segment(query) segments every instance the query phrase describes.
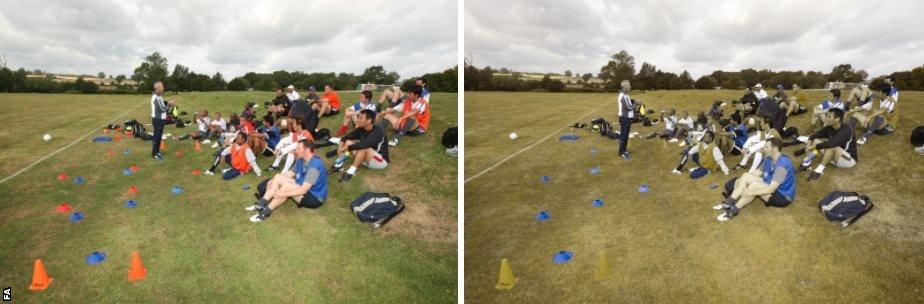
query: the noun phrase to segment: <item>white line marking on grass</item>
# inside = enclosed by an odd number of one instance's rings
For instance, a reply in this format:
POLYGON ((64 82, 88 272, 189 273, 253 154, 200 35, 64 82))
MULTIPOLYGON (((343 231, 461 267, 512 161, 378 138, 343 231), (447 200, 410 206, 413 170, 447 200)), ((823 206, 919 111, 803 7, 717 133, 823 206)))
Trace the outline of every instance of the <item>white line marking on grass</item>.
MULTIPOLYGON (((11 175, 0 180, 0 184, 2 184, 9 180, 30 169, 34 166, 51 157, 72 146, 98 131, 98 129, 94 129, 82 137, 65 146, 58 149, 43 157, 31 164, 19 170, 11 175)), ((121 117, 136 109, 142 105, 146 104, 147 102, 141 103, 137 106, 133 108, 128 110, 110 121, 102 125, 102 127, 112 123, 121 117)))
MULTIPOLYGON (((545 137, 534 143, 504 158, 498 162, 478 173, 472 176, 465 179, 464 184, 494 169, 503 163, 509 160, 539 144, 545 141, 566 128, 567 128, 571 125, 567 125, 551 133, 545 137)), ((583 119, 589 115, 599 110, 604 106, 611 102, 605 102, 600 106, 578 118, 572 121, 578 121, 583 119)))

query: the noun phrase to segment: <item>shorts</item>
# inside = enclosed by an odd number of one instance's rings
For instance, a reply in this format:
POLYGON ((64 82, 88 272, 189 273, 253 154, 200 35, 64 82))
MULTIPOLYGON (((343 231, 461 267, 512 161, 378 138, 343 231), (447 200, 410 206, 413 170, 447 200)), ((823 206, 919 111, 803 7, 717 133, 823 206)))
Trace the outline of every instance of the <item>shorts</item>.
POLYGON ((372 155, 372 159, 363 163, 365 166, 371 169, 381 170, 387 167, 388 163, 377 151, 372 150, 374 154, 372 155))
POLYGON ((316 198, 313 194, 309 193, 306 193, 302 198, 302 199, 296 202, 298 207, 301 208, 313 208, 311 209, 317 208, 323 205, 324 202, 316 198))
POLYGON ((405 132, 405 135, 410 136, 417 136, 425 134, 426 132, 425 130, 421 128, 417 128, 417 129, 411 131, 405 132))
POLYGON ((839 168, 851 168, 856 164, 856 160, 851 157, 850 155, 845 152, 835 159, 830 162, 839 168))
POLYGON ((788 206, 792 202, 788 199, 778 191, 774 191, 770 196, 768 200, 765 203, 766 206, 780 207, 780 208, 788 206))
POLYGON ((337 115, 340 113, 339 110, 340 109, 331 108, 329 112, 326 114, 322 115, 322 117, 325 117, 337 115))

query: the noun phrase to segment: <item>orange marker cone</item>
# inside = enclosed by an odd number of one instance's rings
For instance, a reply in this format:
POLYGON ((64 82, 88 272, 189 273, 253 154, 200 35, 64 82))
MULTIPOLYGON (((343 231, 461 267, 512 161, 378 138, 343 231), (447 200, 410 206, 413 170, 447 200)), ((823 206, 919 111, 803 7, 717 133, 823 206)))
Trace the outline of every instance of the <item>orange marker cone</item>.
POLYGON ((197 176, 201 175, 201 171, 197 169, 193 169, 191 172, 192 175, 197 176))
POLYGON ((167 150, 167 147, 166 140, 161 140, 160 145, 160 150, 165 151, 167 150))
POLYGON ((107 153, 108 154, 106 155, 111 157, 115 155, 114 151, 112 149, 108 149, 107 153))
POLYGON ((201 145, 200 141, 196 140, 195 143, 195 151, 201 151, 201 145))
POLYGON ((36 259, 34 266, 33 279, 31 285, 29 286, 29 290, 36 291, 43 291, 49 286, 53 279, 49 277, 47 273, 44 265, 41 259, 36 259))
POLYGON ((122 137, 120 133, 119 135, 118 133, 114 136, 114 140, 118 142, 119 141, 123 138, 122 137))
POLYGON ((66 173, 62 172, 57 177, 57 179, 62 181, 70 179, 69 178, 69 177, 66 173))
POLYGON ((143 264, 141 260, 140 254, 137 250, 132 253, 132 259, 130 268, 128 272, 128 280, 132 282, 142 280, 146 277, 146 269, 143 264))
POLYGON ((518 280, 514 275, 507 259, 505 258, 501 260, 501 264, 498 283, 495 288, 499 290, 507 290, 512 289, 518 280))
POLYGON ((175 154, 176 157, 181 158, 183 156, 183 152, 181 151, 176 151, 175 154))
POLYGON ((134 185, 133 185, 129 187, 128 194, 135 194, 139 192, 139 189, 134 185))

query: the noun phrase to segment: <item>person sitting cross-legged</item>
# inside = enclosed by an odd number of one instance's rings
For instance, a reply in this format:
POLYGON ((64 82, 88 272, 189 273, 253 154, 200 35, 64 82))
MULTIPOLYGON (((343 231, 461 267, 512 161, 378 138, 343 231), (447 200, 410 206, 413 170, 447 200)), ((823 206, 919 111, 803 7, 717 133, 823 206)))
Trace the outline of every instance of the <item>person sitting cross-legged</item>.
POLYGON ((683 150, 681 154, 681 158, 678 164, 670 173, 677 174, 681 174, 688 160, 692 160, 700 168, 704 168, 706 173, 720 169, 725 175, 729 175, 729 169, 725 163, 723 153, 719 147, 714 143, 715 135, 712 131, 704 131, 700 141, 683 150))
POLYGON ((820 154, 822 159, 816 168, 810 174, 807 180, 812 181, 820 178, 824 171, 826 164, 833 164, 839 168, 852 168, 857 162, 857 152, 853 129, 843 123, 845 112, 837 108, 832 108, 827 112, 823 118, 824 128, 817 132, 809 136, 808 141, 804 150, 806 155, 802 163, 799 167, 799 173, 809 169, 813 160, 820 154))
POLYGON ((299 207, 312 208, 317 208, 323 205, 328 196, 327 175, 324 163, 314 152, 313 142, 307 139, 297 141, 296 153, 298 158, 292 171, 284 171, 274 176, 267 184, 263 196, 253 205, 246 208, 246 210, 259 212, 249 218, 251 222, 260 222, 271 216, 272 212, 290 199, 294 200, 299 207))
POLYGON ((212 165, 204 174, 210 176, 215 175, 215 171, 223 158, 226 164, 232 168, 222 170, 222 179, 229 180, 253 170, 257 176, 261 176, 261 170, 259 166, 256 162, 256 156, 247 144, 247 134, 243 133, 238 133, 235 137, 232 144, 219 151, 215 154, 215 158, 212 165))
POLYGON ((769 138, 762 149, 765 157, 761 164, 761 168, 752 172, 746 172, 739 178, 735 178, 726 184, 725 200, 720 204, 713 206, 714 209, 724 211, 716 219, 721 222, 727 221, 737 216, 739 212, 756 198, 763 200, 767 206, 786 207, 795 199, 796 190, 795 169, 789 157, 781 153, 782 141, 778 138, 769 138))
POLYGON ((341 173, 340 183, 350 180, 356 173, 357 169, 361 164, 371 169, 383 169, 387 167, 389 159, 387 139, 383 128, 373 123, 376 117, 376 113, 370 109, 362 109, 356 119, 356 129, 342 137, 337 150, 330 152, 336 152, 338 158, 331 167, 330 174, 341 171, 344 163, 352 154, 353 162, 349 168, 341 173))

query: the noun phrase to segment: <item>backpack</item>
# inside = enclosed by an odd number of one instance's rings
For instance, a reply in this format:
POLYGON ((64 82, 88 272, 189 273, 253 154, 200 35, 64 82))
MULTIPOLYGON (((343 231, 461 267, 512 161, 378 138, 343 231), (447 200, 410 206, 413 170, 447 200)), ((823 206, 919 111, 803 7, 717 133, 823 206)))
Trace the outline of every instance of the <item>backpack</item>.
POLYGON ((918 147, 924 145, 924 126, 917 126, 912 132, 912 134, 910 138, 910 141, 913 146, 918 147))
POLYGON ((602 118, 597 118, 591 121, 591 125, 597 126, 599 130, 600 135, 609 138, 614 139, 618 138, 618 132, 613 132, 613 126, 608 122, 602 118))
POLYGON ((351 210, 361 222, 372 224, 373 229, 379 228, 402 211, 404 210, 404 205, 399 197, 390 195, 387 193, 380 193, 366 192, 350 203, 351 210))
POLYGON ((457 127, 450 127, 443 132, 442 140, 441 141, 443 146, 447 148, 452 148, 458 146, 458 131, 457 127))
POLYGON ((829 221, 838 221, 843 228, 855 222, 873 208, 873 204, 867 196, 853 192, 834 191, 823 198, 818 203, 821 211, 829 221))
POLYGON ((317 137, 314 139, 321 141, 326 141, 330 139, 331 135, 329 129, 325 128, 322 128, 316 132, 317 137))
POLYGON ((757 112, 759 116, 760 116, 766 119, 774 119, 781 110, 778 103, 772 99, 767 98, 760 100, 757 112))

